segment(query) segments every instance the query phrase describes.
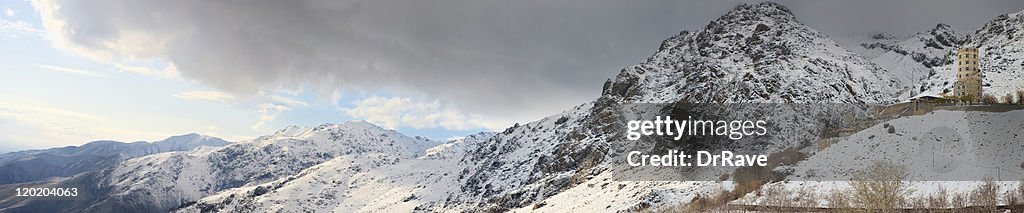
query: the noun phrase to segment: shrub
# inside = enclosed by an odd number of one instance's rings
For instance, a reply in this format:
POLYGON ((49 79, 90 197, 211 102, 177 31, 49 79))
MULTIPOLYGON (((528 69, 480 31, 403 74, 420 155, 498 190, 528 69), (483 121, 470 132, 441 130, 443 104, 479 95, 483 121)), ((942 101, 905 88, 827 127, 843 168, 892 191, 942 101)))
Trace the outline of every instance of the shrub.
POLYGON ((793 199, 793 203, 795 207, 812 208, 819 207, 818 199, 818 195, 815 188, 808 186, 804 186, 795 191, 795 196, 793 199))
POLYGON ((761 192, 764 198, 762 205, 767 206, 792 206, 792 202, 788 196, 791 193, 781 184, 768 184, 763 187, 761 192))
POLYGON ((1019 205, 1024 204, 1024 203, 1021 202, 1021 195, 1018 191, 1014 190, 1012 190, 1007 192, 1005 196, 1006 204, 1011 205, 1019 205))
POLYGON ((904 166, 898 165, 888 162, 879 161, 874 163, 865 170, 859 173, 855 174, 851 186, 853 189, 853 201, 861 207, 872 210, 878 210, 886 212, 891 211, 900 206, 904 203, 904 198, 909 196, 912 192, 907 183, 903 181, 909 174, 908 169, 904 166))
POLYGON ((921 195, 921 196, 910 198, 908 203, 908 207, 912 209, 917 209, 919 210, 927 208, 928 203, 928 199, 926 195, 921 195))
POLYGON ((998 98, 994 97, 996 96, 988 95, 987 94, 982 96, 981 101, 983 103, 990 104, 994 104, 998 103, 998 98))
POLYGON ((828 208, 835 209, 841 209, 850 207, 848 194, 842 190, 833 189, 829 191, 829 192, 825 198, 828 203, 828 208))
POLYGON ((688 204, 663 210, 667 212, 730 212, 728 203, 742 196, 734 191, 730 191, 720 187, 709 195, 698 195, 688 204))
POLYGON ((956 193, 953 197, 951 201, 951 207, 953 208, 960 209, 964 208, 968 206, 967 196, 963 193, 956 193))
MULTIPOLYGON (((1024 196, 1024 179, 1022 179, 1019 183, 1018 181, 1018 186, 1017 191, 1020 195, 1024 196)), ((1024 199, 1024 197, 1021 198, 1024 199)), ((1021 201, 1024 202, 1024 200, 1021 201)))
POLYGON ((959 101, 962 102, 973 102, 975 99, 976 98, 972 95, 968 95, 964 96, 959 96, 959 101))
POLYGON ((1022 105, 1024 105, 1024 90, 1019 90, 1021 91, 1018 91, 1016 96, 1017 98, 1017 104, 1022 105))

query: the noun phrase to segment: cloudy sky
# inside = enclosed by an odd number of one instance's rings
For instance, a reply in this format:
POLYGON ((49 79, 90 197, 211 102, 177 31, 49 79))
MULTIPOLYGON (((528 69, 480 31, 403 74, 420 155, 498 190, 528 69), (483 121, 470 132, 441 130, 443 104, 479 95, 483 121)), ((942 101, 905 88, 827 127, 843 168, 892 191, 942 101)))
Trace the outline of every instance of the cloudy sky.
MULTIPOLYGON (((289 1, 267 0, 228 1, 104 0, 76 1, 55 0, 0 0, 0 151, 82 144, 90 140, 108 139, 124 141, 155 140, 176 134, 195 132, 236 140, 267 134, 288 125, 308 126, 359 119, 414 135, 443 139, 483 130, 499 130, 516 122, 528 122, 586 102, 599 95, 601 83, 625 66, 639 62, 653 52, 661 40, 680 31, 698 29, 743 1, 707 1, 533 0, 503 1, 481 0, 301 0, 289 1)), ((942 22, 969 33, 997 15, 1024 9, 1024 0, 969 1, 949 0, 893 1, 885 0, 833 1, 783 1, 800 20, 833 36, 887 32, 899 35, 921 31, 942 22)))

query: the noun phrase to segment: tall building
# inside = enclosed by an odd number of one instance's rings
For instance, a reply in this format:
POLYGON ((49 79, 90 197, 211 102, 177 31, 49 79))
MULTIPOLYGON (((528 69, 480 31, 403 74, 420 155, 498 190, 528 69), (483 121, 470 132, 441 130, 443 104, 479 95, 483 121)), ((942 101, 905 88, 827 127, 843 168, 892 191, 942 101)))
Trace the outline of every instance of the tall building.
POLYGON ((967 96, 971 97, 975 100, 979 100, 982 95, 982 84, 983 76, 982 72, 979 68, 979 62, 978 49, 974 47, 963 47, 958 50, 957 62, 958 66, 957 77, 957 81, 954 85, 954 94, 961 97, 967 96))

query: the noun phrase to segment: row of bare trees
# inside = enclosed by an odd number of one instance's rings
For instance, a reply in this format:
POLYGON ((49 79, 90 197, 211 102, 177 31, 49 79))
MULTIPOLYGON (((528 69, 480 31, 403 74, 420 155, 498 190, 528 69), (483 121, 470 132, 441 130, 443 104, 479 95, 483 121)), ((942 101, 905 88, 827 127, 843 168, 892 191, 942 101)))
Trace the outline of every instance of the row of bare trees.
MULTIPOLYGON (((945 187, 941 186, 933 193, 913 196, 914 190, 908 181, 904 181, 909 174, 907 167, 885 162, 876 162, 864 171, 854 175, 854 179, 850 183, 850 189, 846 190, 833 189, 829 191, 821 198, 826 202, 825 206, 838 212, 868 210, 872 212, 897 212, 903 209, 935 210, 940 209, 964 209, 969 207, 986 212, 995 212, 998 204, 1017 205, 1024 205, 1024 179, 1019 183, 1015 189, 1003 193, 998 184, 990 178, 985 180, 969 192, 950 193, 945 187)), ((789 205, 794 206, 808 206, 795 202, 777 202, 765 204, 770 205, 775 204, 781 206, 789 205)), ((765 198, 766 201, 779 198, 765 198)), ((770 185, 763 188, 767 189, 774 187, 770 185)), ((800 189, 804 190, 815 191, 812 189, 800 189)), ((815 198, 800 198, 804 199, 817 199, 815 198)), ((770 196, 777 194, 766 194, 770 196)))
POLYGON ((824 192, 811 184, 791 189, 781 184, 766 184, 755 192, 762 198, 754 205, 741 205, 749 209, 745 210, 730 207, 732 201, 744 196, 723 190, 715 195, 696 199, 688 205, 675 209, 681 212, 744 212, 756 207, 754 211, 767 212, 818 211, 826 210, 830 212, 904 212, 908 209, 924 212, 934 211, 941 212, 953 211, 986 212, 996 212, 999 204, 1015 206, 1024 205, 1024 179, 1013 189, 1003 193, 999 184, 988 178, 968 192, 951 192, 941 185, 933 192, 929 194, 920 193, 915 195, 915 190, 906 179, 910 173, 906 167, 886 162, 875 162, 871 166, 855 175, 848 189, 832 189, 824 192))
POLYGON ((1021 91, 1013 92, 1009 93, 1004 96, 1000 97, 989 95, 983 95, 981 98, 981 102, 991 104, 1001 103, 1006 104, 1013 104, 1024 105, 1024 90, 1019 90, 1021 91))

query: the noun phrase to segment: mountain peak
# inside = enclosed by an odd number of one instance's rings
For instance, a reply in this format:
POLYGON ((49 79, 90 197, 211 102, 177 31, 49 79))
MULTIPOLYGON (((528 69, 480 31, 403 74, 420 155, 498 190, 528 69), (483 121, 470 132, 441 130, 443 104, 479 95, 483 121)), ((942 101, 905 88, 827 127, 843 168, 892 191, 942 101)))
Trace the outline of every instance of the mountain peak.
POLYGON ((740 4, 720 18, 719 21, 724 21, 728 20, 737 21, 744 21, 753 20, 757 18, 764 18, 764 17, 776 19, 791 20, 795 20, 794 14, 787 8, 780 3, 772 2, 761 2, 759 3, 740 4))
POLYGON ((219 138, 201 134, 195 133, 191 133, 182 135, 172 136, 160 141, 151 142, 151 144, 157 145, 170 146, 196 146, 200 145, 217 146, 222 146, 226 145, 230 143, 219 138))
MULTIPOLYGON (((760 2, 762 3, 742 4, 737 6, 732 10, 708 24, 703 31, 704 36, 711 36, 711 40, 728 39, 732 40, 737 39, 744 45, 760 43, 761 39, 769 39, 777 38, 785 34, 807 34, 805 33, 817 34, 817 32, 799 22, 789 9, 778 3, 772 2, 760 2)), ((819 37, 819 35, 793 35, 799 37, 819 37)))
POLYGON ((660 102, 683 101, 697 103, 740 103, 753 102, 776 103, 886 103, 895 99, 894 88, 899 86, 890 74, 883 72, 880 68, 843 48, 828 36, 798 21, 790 10, 778 3, 764 2, 752 4, 742 4, 707 25, 704 29, 692 32, 686 31, 663 42, 658 51, 643 63, 625 68, 612 80, 605 84, 603 94, 629 102, 660 102))

